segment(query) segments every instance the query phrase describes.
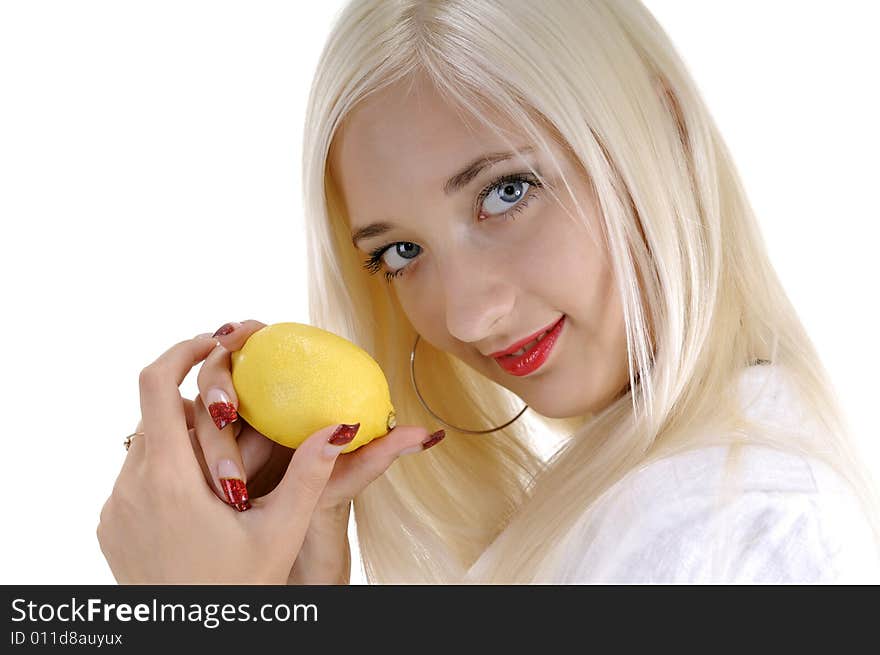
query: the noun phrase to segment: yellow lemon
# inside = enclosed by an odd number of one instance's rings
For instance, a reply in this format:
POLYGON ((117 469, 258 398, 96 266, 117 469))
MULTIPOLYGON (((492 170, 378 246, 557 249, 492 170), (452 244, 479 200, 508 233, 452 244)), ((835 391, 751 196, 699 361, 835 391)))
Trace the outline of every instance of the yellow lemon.
POLYGON ((233 384, 239 401, 238 413, 259 432, 282 445, 295 448, 317 430, 335 423, 361 424, 356 437, 342 452, 350 452, 378 437, 382 437, 397 424, 386 378, 378 363, 365 351, 351 342, 331 332, 309 325, 292 322, 284 322, 265 326, 250 336, 240 350, 231 353, 231 371, 233 384))

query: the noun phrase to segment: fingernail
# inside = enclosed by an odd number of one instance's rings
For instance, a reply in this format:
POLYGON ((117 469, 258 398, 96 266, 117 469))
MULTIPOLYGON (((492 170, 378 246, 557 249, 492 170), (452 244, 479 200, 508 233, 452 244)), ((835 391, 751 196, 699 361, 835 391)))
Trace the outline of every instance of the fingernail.
POLYGON ((240 512, 250 509, 251 507, 246 486, 240 475, 238 468, 235 463, 228 459, 222 459, 218 464, 218 477, 228 503, 240 512))
POLYGON ((359 422, 355 424, 340 424, 329 438, 327 444, 324 448, 324 453, 329 457, 334 457, 342 451, 345 445, 349 444, 355 437, 359 428, 360 424, 359 422))
POLYGON ((224 324, 213 333, 212 337, 224 336, 229 334, 242 325, 240 322, 229 322, 224 324))
POLYGON ((425 441, 424 441, 419 445, 408 448, 400 452, 399 455, 404 455, 423 451, 439 443, 445 436, 445 430, 441 429, 431 434, 425 441))
POLYGON ((218 430, 222 430, 226 425, 235 421, 238 417, 236 408, 231 402, 228 396, 223 390, 216 388, 210 388, 206 394, 205 402, 209 412, 218 430))

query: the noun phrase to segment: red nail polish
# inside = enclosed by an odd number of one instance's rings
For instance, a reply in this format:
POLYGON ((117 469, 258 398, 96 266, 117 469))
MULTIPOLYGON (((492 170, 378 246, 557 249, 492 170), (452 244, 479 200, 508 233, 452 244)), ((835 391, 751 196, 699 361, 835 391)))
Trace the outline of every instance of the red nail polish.
POLYGON ((341 424, 328 439, 328 443, 338 446, 350 443, 354 438, 359 428, 360 424, 359 422, 351 425, 347 424, 341 424))
POLYGON ((229 504, 233 506, 236 510, 241 512, 250 509, 251 507, 246 486, 242 480, 235 478, 221 478, 220 482, 229 504))
POLYGON ((218 429, 222 429, 227 425, 237 420, 237 412, 235 406, 228 402, 215 402, 209 405, 208 410, 218 429))
POLYGON ((229 334, 235 330, 240 323, 225 323, 213 333, 212 337, 224 336, 229 334))
POLYGON ((433 446, 441 441, 445 436, 445 430, 441 429, 428 436, 430 437, 422 443, 423 449, 427 449, 433 446))

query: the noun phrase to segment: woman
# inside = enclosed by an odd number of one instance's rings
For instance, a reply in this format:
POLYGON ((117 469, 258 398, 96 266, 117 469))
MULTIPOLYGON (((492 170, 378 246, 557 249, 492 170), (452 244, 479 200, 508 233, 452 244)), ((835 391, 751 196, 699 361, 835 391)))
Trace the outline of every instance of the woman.
POLYGON ((306 121, 304 163, 311 322, 367 348, 387 374, 398 415, 410 422, 351 454, 320 454, 335 425, 320 430, 291 456, 236 419, 228 356, 263 324, 251 320, 209 338, 180 343, 143 371, 141 381, 144 438, 135 439, 98 529, 102 547, 119 581, 231 581, 348 582, 346 528, 352 503, 367 577, 374 583, 828 582, 880 580, 880 531, 875 490, 853 447, 826 373, 772 267, 733 163, 701 98, 666 34, 637 0, 515 3, 362 0, 349 3, 334 26, 314 79, 306 121), (203 359, 197 400, 180 402, 176 389, 188 368, 203 359), (440 422, 452 437, 418 457, 399 457, 434 445, 445 435, 422 427, 440 422), (546 462, 535 445, 554 436, 562 443, 546 462), (146 481, 171 492, 147 492, 146 481))

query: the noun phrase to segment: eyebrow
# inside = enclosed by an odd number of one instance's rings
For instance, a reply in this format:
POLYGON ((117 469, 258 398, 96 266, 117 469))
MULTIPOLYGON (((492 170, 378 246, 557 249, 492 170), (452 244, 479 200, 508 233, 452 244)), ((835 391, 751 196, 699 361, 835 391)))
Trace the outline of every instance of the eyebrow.
MULTIPOLYGON (((474 160, 457 173, 450 177, 444 185, 443 190, 445 195, 452 195, 465 187, 484 170, 496 164, 510 159, 516 156, 515 152, 485 153, 474 160)), ((352 234, 352 243, 356 248, 359 241, 384 234, 394 228, 393 224, 382 221, 372 223, 359 229, 352 234)), ((529 145, 520 149, 519 154, 534 152, 534 146, 529 145)))

